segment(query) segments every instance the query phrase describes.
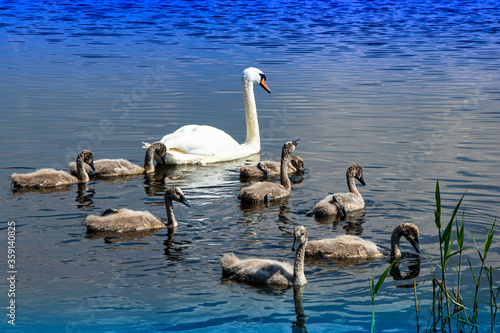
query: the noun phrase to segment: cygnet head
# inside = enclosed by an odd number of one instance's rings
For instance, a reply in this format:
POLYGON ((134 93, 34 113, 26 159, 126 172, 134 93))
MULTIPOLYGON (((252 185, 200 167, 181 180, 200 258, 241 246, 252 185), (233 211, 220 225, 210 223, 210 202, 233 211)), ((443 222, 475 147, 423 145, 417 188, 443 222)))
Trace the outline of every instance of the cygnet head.
POLYGON ((103 212, 101 216, 105 216, 115 214, 119 213, 118 212, 118 210, 116 209, 107 209, 107 210, 103 212))
POLYGON ((153 147, 156 161, 162 161, 160 162, 164 165, 167 165, 166 159, 165 158, 167 150, 166 145, 161 142, 153 142, 150 147, 153 147))
POLYGON ((292 251, 297 251, 297 250, 302 244, 306 244, 308 239, 308 233, 305 227, 303 226, 296 226, 294 232, 294 242, 292 246, 292 251))
POLYGON ((253 67, 249 67, 243 71, 242 78, 241 77, 242 83, 246 82, 250 82, 254 84, 258 84, 265 90, 269 93, 271 93, 270 89, 267 85, 265 81, 266 81, 266 77, 264 73, 260 70, 257 68, 253 67))
POLYGON ((190 205, 184 195, 182 191, 179 187, 171 187, 166 190, 164 195, 165 201, 176 201, 182 203, 187 206, 190 207, 190 205))
POLYGON ((407 239, 416 251, 418 253, 420 253, 419 246, 419 230, 417 226, 415 224, 411 223, 402 223, 398 225, 394 231, 394 233, 399 233, 407 239))
POLYGON ((283 145, 282 152, 282 156, 288 155, 288 156, 292 155, 295 150, 296 147, 300 142, 302 140, 298 139, 294 141, 291 141, 287 142, 283 145))
POLYGON ((359 164, 355 163, 351 165, 350 165, 346 173, 348 178, 355 177, 364 187, 366 184, 363 177, 363 169, 359 164))
POLYGON ((84 162, 90 165, 93 170, 95 171, 95 167, 93 161, 93 153, 89 150, 84 150, 78 155, 78 159, 80 159, 84 162))
POLYGON ((290 162, 293 167, 297 170, 301 170, 300 171, 304 170, 304 163, 303 159, 298 156, 294 155, 291 159, 290 162))

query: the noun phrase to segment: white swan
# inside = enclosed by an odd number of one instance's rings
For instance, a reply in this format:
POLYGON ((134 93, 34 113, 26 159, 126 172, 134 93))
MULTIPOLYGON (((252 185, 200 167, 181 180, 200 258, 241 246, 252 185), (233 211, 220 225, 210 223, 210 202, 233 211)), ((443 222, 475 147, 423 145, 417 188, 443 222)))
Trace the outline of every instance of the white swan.
MULTIPOLYGON (((164 136, 160 141, 164 143, 168 148, 166 158, 167 164, 182 164, 213 163, 233 160, 245 157, 260 152, 260 138, 257 111, 256 106, 253 85, 258 84, 269 93, 272 93, 266 84, 266 77, 262 71, 253 67, 244 70, 241 79, 242 89, 244 98, 247 133, 246 141, 241 145, 229 135, 223 131, 213 127, 204 125, 187 125, 180 128, 173 133, 164 136)), ((143 148, 147 148, 149 144, 145 143, 143 148)))

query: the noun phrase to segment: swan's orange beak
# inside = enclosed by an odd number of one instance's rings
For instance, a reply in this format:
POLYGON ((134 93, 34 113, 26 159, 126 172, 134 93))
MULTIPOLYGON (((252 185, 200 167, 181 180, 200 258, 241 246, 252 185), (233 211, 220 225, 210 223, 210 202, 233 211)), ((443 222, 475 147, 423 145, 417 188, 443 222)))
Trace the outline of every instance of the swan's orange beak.
POLYGON ((260 83, 260 86, 264 89, 269 93, 271 93, 271 91, 265 82, 265 78, 263 77, 260 83))

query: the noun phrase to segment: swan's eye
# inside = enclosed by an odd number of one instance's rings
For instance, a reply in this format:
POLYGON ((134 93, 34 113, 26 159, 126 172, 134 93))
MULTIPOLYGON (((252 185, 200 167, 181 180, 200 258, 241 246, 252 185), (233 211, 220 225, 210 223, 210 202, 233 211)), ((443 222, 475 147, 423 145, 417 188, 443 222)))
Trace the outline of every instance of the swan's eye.
POLYGON ((264 80, 265 82, 266 78, 265 74, 260 73, 259 76, 260 74, 261 80, 261 81, 264 80))

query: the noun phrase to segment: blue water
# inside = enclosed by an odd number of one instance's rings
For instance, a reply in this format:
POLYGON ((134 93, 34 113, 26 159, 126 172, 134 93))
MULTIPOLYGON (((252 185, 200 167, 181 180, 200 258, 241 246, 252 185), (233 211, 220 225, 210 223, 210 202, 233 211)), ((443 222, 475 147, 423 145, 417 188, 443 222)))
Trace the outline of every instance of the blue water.
MULTIPOLYGON (((305 225, 312 239, 355 233, 389 249, 389 235, 396 224, 407 221, 419 225, 421 246, 434 258, 439 255, 433 209, 436 178, 440 180, 445 220, 465 191, 466 245, 473 246, 471 231, 481 247, 488 227, 499 212, 500 196, 500 38, 500 10, 496 1, 325 2, 225 1, 118 2, 2 2, 0 6, 0 172, 1 252, 7 253, 7 221, 16 223, 16 327, 9 325, 5 309, 0 324, 3 331, 150 331, 231 332, 357 332, 370 330, 372 310, 369 288, 372 270, 377 278, 389 264, 388 257, 370 262, 306 262, 305 271, 309 283, 304 290, 278 290, 222 281, 218 259, 228 251, 243 257, 264 257, 293 261, 290 249, 294 226, 305 225), (262 149, 258 160, 278 159, 283 142, 301 137, 296 153, 305 160, 306 171, 294 179, 290 198, 270 207, 242 207, 236 197, 242 186, 237 173, 244 160, 207 166, 168 167, 153 176, 91 181, 87 186, 38 191, 11 191, 9 177, 13 172, 30 172, 43 167, 65 168, 82 149, 91 149, 97 158, 124 158, 141 165, 143 158, 142 141, 152 142, 186 124, 208 124, 220 128, 242 143, 245 138, 244 108, 240 86, 241 71, 252 65, 265 72, 271 95, 256 89, 262 149), (171 185, 181 186, 192 207, 174 206, 180 228, 174 233, 162 231, 125 235, 86 235, 84 220, 89 214, 99 214, 111 207, 150 211, 164 219, 163 190, 171 185), (330 192, 345 191, 345 170, 353 161, 363 165, 367 187, 358 187, 366 202, 366 209, 343 220, 318 221, 305 213, 330 192)), ((431 282, 436 266, 425 254, 416 255, 410 245, 402 241, 404 255, 398 270, 389 275, 375 302, 377 332, 416 332, 413 281, 423 290, 419 323, 424 328, 430 315, 431 282)), ((500 245, 494 240, 487 259, 494 267, 500 260, 500 245)), ((464 298, 473 298, 472 278, 464 272, 464 298)), ((489 328, 489 307, 481 305, 481 324, 489 328)), ((4 310, 10 300, 3 277, 1 303, 4 310)), ((477 252, 472 248, 465 252, 477 268, 477 252)), ((7 267, 6 256, 0 255, 0 266, 7 267)), ((500 285, 500 275, 495 271, 495 285, 500 285)), ((494 328, 500 331, 500 318, 494 328)))

